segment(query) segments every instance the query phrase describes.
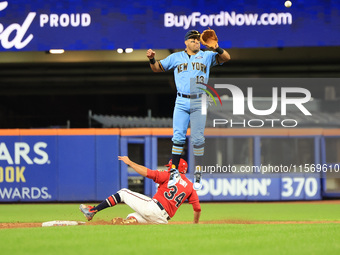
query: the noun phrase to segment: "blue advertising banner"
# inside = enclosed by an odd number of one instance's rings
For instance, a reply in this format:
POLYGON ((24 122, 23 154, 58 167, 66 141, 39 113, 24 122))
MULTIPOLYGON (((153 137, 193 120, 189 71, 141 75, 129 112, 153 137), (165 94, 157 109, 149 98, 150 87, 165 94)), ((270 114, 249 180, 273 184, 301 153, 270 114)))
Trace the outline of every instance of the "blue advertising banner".
POLYGON ((94 135, 22 135, 0 136, 0 202, 40 202, 63 201, 88 201, 101 200, 120 189, 120 173, 119 164, 117 159, 119 151, 119 139, 117 135, 94 135))
POLYGON ((26 158, 25 154, 21 153, 22 159, 20 163, 20 167, 25 168, 24 177, 25 175, 26 182, 21 184, 22 187, 26 186, 26 189, 31 190, 31 195, 26 197, 22 196, 21 201, 46 201, 57 200, 57 193, 58 189, 56 180, 58 176, 57 147, 57 142, 58 140, 56 136, 21 136, 21 152, 29 151, 26 158))
POLYGON ((317 200, 321 199, 320 189, 321 191, 320 176, 316 176, 308 175, 304 176, 292 175, 282 175, 279 174, 274 176, 253 175, 248 177, 244 176, 220 177, 209 178, 207 177, 202 180, 203 188, 198 193, 201 201, 238 200, 317 200))
POLYGON ((205 177, 202 181, 203 186, 201 190, 197 192, 199 196, 201 201, 208 200, 214 201, 225 200, 280 200, 280 179, 276 178, 258 178, 255 176, 249 178, 244 176, 217 177, 211 178, 205 177))
POLYGON ((313 0, 305 1, 293 1, 293 5, 289 8, 284 6, 284 1, 247 0, 226 2, 221 0, 192 2, 187 0, 154 1, 106 0, 95 1, 79 0, 65 1, 39 0, 35 1, 19 0, 6 1, 0 0, 0 51, 45 51, 51 49, 80 50, 110 50, 121 48, 145 49, 149 48, 160 49, 169 49, 184 48, 184 37, 186 30, 193 29, 201 31, 209 27, 217 31, 220 46, 224 48, 290 47, 305 46, 334 46, 340 44, 339 26, 340 22, 340 1, 332 1, 313 0))
POLYGON ((0 150, 0 201, 52 201, 57 199, 57 187, 56 183, 57 173, 56 150, 56 137, 50 136, 10 136, 6 137, 1 137, 0 150))
MULTIPOLYGON (((15 151, 15 144, 20 143, 20 137, 14 136, 7 136, 1 138, 0 149, 0 158, 1 162, 0 167, 0 201, 14 201, 12 202, 18 201, 23 197, 22 193, 24 193, 21 188, 22 184, 26 182, 26 178, 24 176, 24 171, 26 170, 19 166, 19 161, 15 151)), ((27 190, 25 190, 25 194, 27 194, 27 190)))

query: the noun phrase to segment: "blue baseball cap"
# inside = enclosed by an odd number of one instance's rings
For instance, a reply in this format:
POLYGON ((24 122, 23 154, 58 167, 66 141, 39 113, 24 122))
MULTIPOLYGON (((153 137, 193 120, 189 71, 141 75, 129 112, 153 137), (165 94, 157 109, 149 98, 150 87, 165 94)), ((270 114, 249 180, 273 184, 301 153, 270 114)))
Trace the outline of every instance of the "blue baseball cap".
POLYGON ((200 32, 199 32, 196 30, 189 30, 185 35, 185 41, 193 37, 198 37, 200 36, 200 32))

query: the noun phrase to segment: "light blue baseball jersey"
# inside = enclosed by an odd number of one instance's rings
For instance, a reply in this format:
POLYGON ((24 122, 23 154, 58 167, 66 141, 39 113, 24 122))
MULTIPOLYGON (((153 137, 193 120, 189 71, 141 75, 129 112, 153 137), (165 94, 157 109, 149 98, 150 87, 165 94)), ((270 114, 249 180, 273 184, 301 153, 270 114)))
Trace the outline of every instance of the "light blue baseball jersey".
POLYGON ((202 93, 202 91, 195 86, 190 86, 190 79, 194 78, 195 82, 200 82, 207 83, 209 78, 210 68, 213 66, 218 65, 216 58, 217 52, 209 51, 204 51, 200 50, 197 54, 193 55, 189 58, 188 54, 184 51, 174 53, 170 55, 166 58, 159 61, 161 69, 164 71, 174 69, 174 74, 177 91, 184 94, 202 93))

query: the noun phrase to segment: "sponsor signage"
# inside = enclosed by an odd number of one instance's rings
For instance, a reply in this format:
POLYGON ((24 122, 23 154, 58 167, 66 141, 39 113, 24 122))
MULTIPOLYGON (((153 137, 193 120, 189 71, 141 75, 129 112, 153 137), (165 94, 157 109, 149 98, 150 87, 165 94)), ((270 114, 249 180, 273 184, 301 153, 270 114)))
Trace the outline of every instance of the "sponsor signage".
POLYGON ((213 178, 205 175, 202 181, 203 187, 198 193, 201 200, 271 200, 310 200, 321 199, 320 189, 320 178, 317 176, 310 176, 312 175, 305 176, 289 175, 283 176, 279 175, 262 177, 246 177, 242 176, 236 177, 232 177, 222 176, 213 178))
POLYGON ((191 1, 169 1, 165 3, 161 1, 140 2, 136 1, 111 1, 107 0, 95 1, 76 0, 70 1, 58 1, 46 0, 28 1, 24 0, 8 1, 0 0, 0 51, 45 51, 51 49, 80 50, 110 50, 121 48, 148 49, 165 49, 184 48, 184 37, 186 30, 193 29, 201 31, 210 27, 217 32, 220 46, 224 48, 288 47, 307 46, 332 46, 339 45, 340 37, 338 31, 340 3, 336 1, 331 2, 318 0, 313 0, 293 3, 292 7, 286 9, 284 2, 270 1, 231 1, 227 4, 221 0, 216 0, 213 5, 208 1, 202 1, 199 5, 193 6, 191 1))
POLYGON ((41 136, 37 135, 27 136, 0 136, 0 202, 32 202, 100 200, 108 194, 120 189, 120 175, 118 162, 116 159, 118 156, 118 135, 82 135, 53 135, 41 136))
POLYGON ((0 148, 0 201, 48 201, 55 200, 57 195, 57 182, 56 141, 56 137, 24 137, 20 138, 15 136, 10 137, 1 137, 0 148))

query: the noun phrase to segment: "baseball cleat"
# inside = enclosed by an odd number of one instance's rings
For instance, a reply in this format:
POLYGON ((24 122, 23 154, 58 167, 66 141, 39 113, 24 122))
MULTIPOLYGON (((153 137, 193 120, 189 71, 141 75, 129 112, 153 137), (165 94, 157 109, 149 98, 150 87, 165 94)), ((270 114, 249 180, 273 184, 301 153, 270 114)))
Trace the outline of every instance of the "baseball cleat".
POLYGON ((170 188, 172 186, 176 185, 176 184, 179 180, 181 178, 179 172, 176 168, 172 168, 170 171, 170 175, 167 187, 170 188))
POLYGON ((194 174, 194 182, 193 186, 194 190, 200 190, 202 187, 202 175, 200 171, 196 171, 194 174))
POLYGON ((81 204, 79 208, 80 210, 84 215, 87 219, 88 221, 92 220, 92 219, 96 213, 97 212, 96 210, 92 210, 94 207, 93 206, 81 204))

